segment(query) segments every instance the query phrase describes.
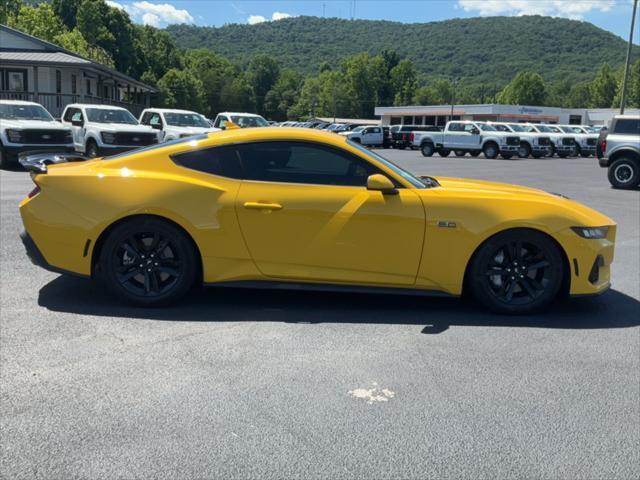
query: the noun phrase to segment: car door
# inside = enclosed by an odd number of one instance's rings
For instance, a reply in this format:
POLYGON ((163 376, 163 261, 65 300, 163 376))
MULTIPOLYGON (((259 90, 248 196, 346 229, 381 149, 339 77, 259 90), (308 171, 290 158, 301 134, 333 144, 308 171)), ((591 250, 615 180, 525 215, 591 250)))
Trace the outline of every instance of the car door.
POLYGON ((464 149, 469 149, 480 148, 481 140, 480 130, 476 125, 472 124, 464 124, 463 134, 460 138, 460 147, 464 149))
POLYGON ((267 277, 303 281, 344 282, 385 285, 409 285, 414 284, 422 250, 425 226, 424 208, 418 195, 409 188, 398 188, 394 195, 366 189, 368 175, 381 172, 378 168, 354 154, 327 146, 313 143, 280 141, 254 143, 238 146, 245 175, 238 194, 236 208, 243 237, 258 269, 267 277))
POLYGON ((158 130, 159 136, 159 141, 161 142, 165 140, 166 134, 165 129, 164 131, 165 126, 162 118, 159 112, 152 112, 150 116, 148 121, 148 125, 155 130, 158 130))
POLYGON ((77 108, 69 108, 65 114, 63 119, 70 124, 75 150, 84 151, 84 134, 85 130, 84 123, 84 116, 81 109, 77 108))
POLYGON ((445 148, 449 149, 453 149, 460 148, 464 143, 464 123, 452 122, 448 126, 446 133, 445 131, 444 140, 445 148))

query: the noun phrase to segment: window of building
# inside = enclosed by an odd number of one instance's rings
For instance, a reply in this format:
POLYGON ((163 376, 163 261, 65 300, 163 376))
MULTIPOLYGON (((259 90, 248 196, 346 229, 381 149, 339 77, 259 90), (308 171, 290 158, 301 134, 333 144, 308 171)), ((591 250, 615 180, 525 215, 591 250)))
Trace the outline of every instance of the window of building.
POLYGON ((425 116, 424 119, 424 124, 427 125, 436 125, 436 116, 425 116))
POLYGON ((574 125, 581 125, 582 123, 582 116, 580 115, 570 115, 569 118, 569 124, 574 125))
POLYGON ((413 116, 404 116, 403 119, 403 124, 406 125, 412 125, 413 123, 413 116))
POLYGON ((86 80, 86 94, 90 96, 92 96, 91 81, 88 77, 86 80))
POLYGON ((390 125, 399 125, 403 122, 402 121, 401 117, 393 116, 390 119, 390 125))

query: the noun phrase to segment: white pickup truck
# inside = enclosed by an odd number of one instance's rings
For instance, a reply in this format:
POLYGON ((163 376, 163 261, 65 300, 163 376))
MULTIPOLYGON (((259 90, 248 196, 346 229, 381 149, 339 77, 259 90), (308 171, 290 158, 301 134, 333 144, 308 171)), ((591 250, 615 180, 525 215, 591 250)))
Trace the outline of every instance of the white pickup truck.
POLYGON ((531 155, 534 158, 540 158, 549 155, 551 148, 551 141, 549 135, 540 133, 535 131, 526 125, 514 123, 498 122, 488 122, 499 131, 517 134, 520 138, 520 146, 518 152, 519 158, 526 158, 531 155))
POLYGON ((548 156, 553 157, 556 153, 560 158, 565 158, 576 154, 576 145, 575 136, 567 133, 562 130, 556 125, 534 124, 526 124, 525 127, 534 132, 543 133, 549 135, 551 142, 551 150, 548 156))
POLYGON ((37 103, 32 102, 9 100, 0 100, 0 167, 18 166, 17 158, 20 153, 27 152, 42 151, 73 152, 74 149, 71 130, 55 120, 44 107, 37 103))
POLYGON ((474 157, 482 152, 486 158, 493 159, 500 155, 507 160, 517 153, 520 146, 520 136, 513 134, 499 131, 494 127, 483 122, 465 121, 449 121, 443 132, 414 132, 412 146, 419 148, 424 156, 429 157, 437 152, 442 156, 448 156, 452 150, 458 155, 463 155, 468 152, 474 157))
POLYGON ((200 134, 221 131, 217 128, 213 128, 203 116, 195 112, 186 110, 152 108, 150 109, 145 109, 141 114, 139 121, 141 125, 146 125, 159 131, 160 142, 165 142, 200 134))
POLYGON ((592 155, 596 156, 596 146, 600 133, 591 132, 586 127, 578 125, 558 125, 556 126, 566 133, 574 136, 575 142, 575 149, 573 153, 574 156, 588 157, 592 155))

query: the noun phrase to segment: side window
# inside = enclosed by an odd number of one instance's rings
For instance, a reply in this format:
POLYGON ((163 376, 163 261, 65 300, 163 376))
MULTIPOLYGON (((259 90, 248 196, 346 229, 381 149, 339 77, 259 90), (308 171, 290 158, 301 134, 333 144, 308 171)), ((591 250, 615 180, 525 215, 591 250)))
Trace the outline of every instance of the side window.
POLYGON ((625 134, 640 135, 640 120, 636 119, 628 119, 620 118, 616 119, 613 133, 620 134, 625 134))
POLYGON ((457 123, 450 123, 449 126, 448 130, 454 132, 458 132, 463 131, 463 124, 457 123))
POLYGON ((75 109, 71 108, 67 108, 63 116, 63 120, 67 122, 71 122, 71 119, 75 109))
POLYGON ((371 133, 373 133, 377 134, 381 133, 381 129, 377 127, 375 127, 373 128, 371 133))
POLYGON ((351 154, 329 147, 317 144, 298 142, 262 142, 240 145, 239 151, 245 179, 272 182, 297 183, 306 184, 352 186, 366 186, 368 176, 377 173, 382 173, 378 169, 369 163, 351 154))
POLYGON ((464 124, 464 132, 469 133, 473 133, 471 132, 477 131, 477 127, 475 125, 471 124, 464 124))
POLYGON ((83 121, 83 117, 82 112, 80 109, 74 109, 74 111, 71 117, 71 122, 82 121, 83 121))
POLYGON ((149 121, 149 125, 154 126, 162 126, 162 120, 159 113, 153 113, 149 121))
POLYGON ((243 177, 240 166, 236 146, 224 146, 222 147, 215 147, 181 153, 172 156, 172 160, 177 164, 181 166, 201 172, 230 178, 239 179, 243 177))
POLYGON ((143 115, 141 120, 140 123, 144 125, 149 125, 149 121, 153 112, 145 112, 143 115))

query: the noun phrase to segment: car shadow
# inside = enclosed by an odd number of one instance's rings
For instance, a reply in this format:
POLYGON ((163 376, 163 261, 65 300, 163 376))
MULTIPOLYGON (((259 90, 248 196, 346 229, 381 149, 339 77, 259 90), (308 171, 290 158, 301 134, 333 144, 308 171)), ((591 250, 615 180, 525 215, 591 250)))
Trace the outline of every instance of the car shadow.
POLYGON ((516 316, 497 315, 482 309, 470 302, 454 298, 369 294, 252 289, 219 287, 212 287, 196 290, 177 305, 163 308, 142 308, 120 303, 94 282, 73 277, 59 276, 39 290, 38 305, 53 311, 87 315, 161 321, 217 322, 236 322, 337 323, 421 325, 424 334, 438 334, 454 326, 489 326, 576 329, 595 329, 626 328, 640 325, 640 301, 613 289, 598 297, 566 300, 559 302, 546 312, 534 315, 516 316))

